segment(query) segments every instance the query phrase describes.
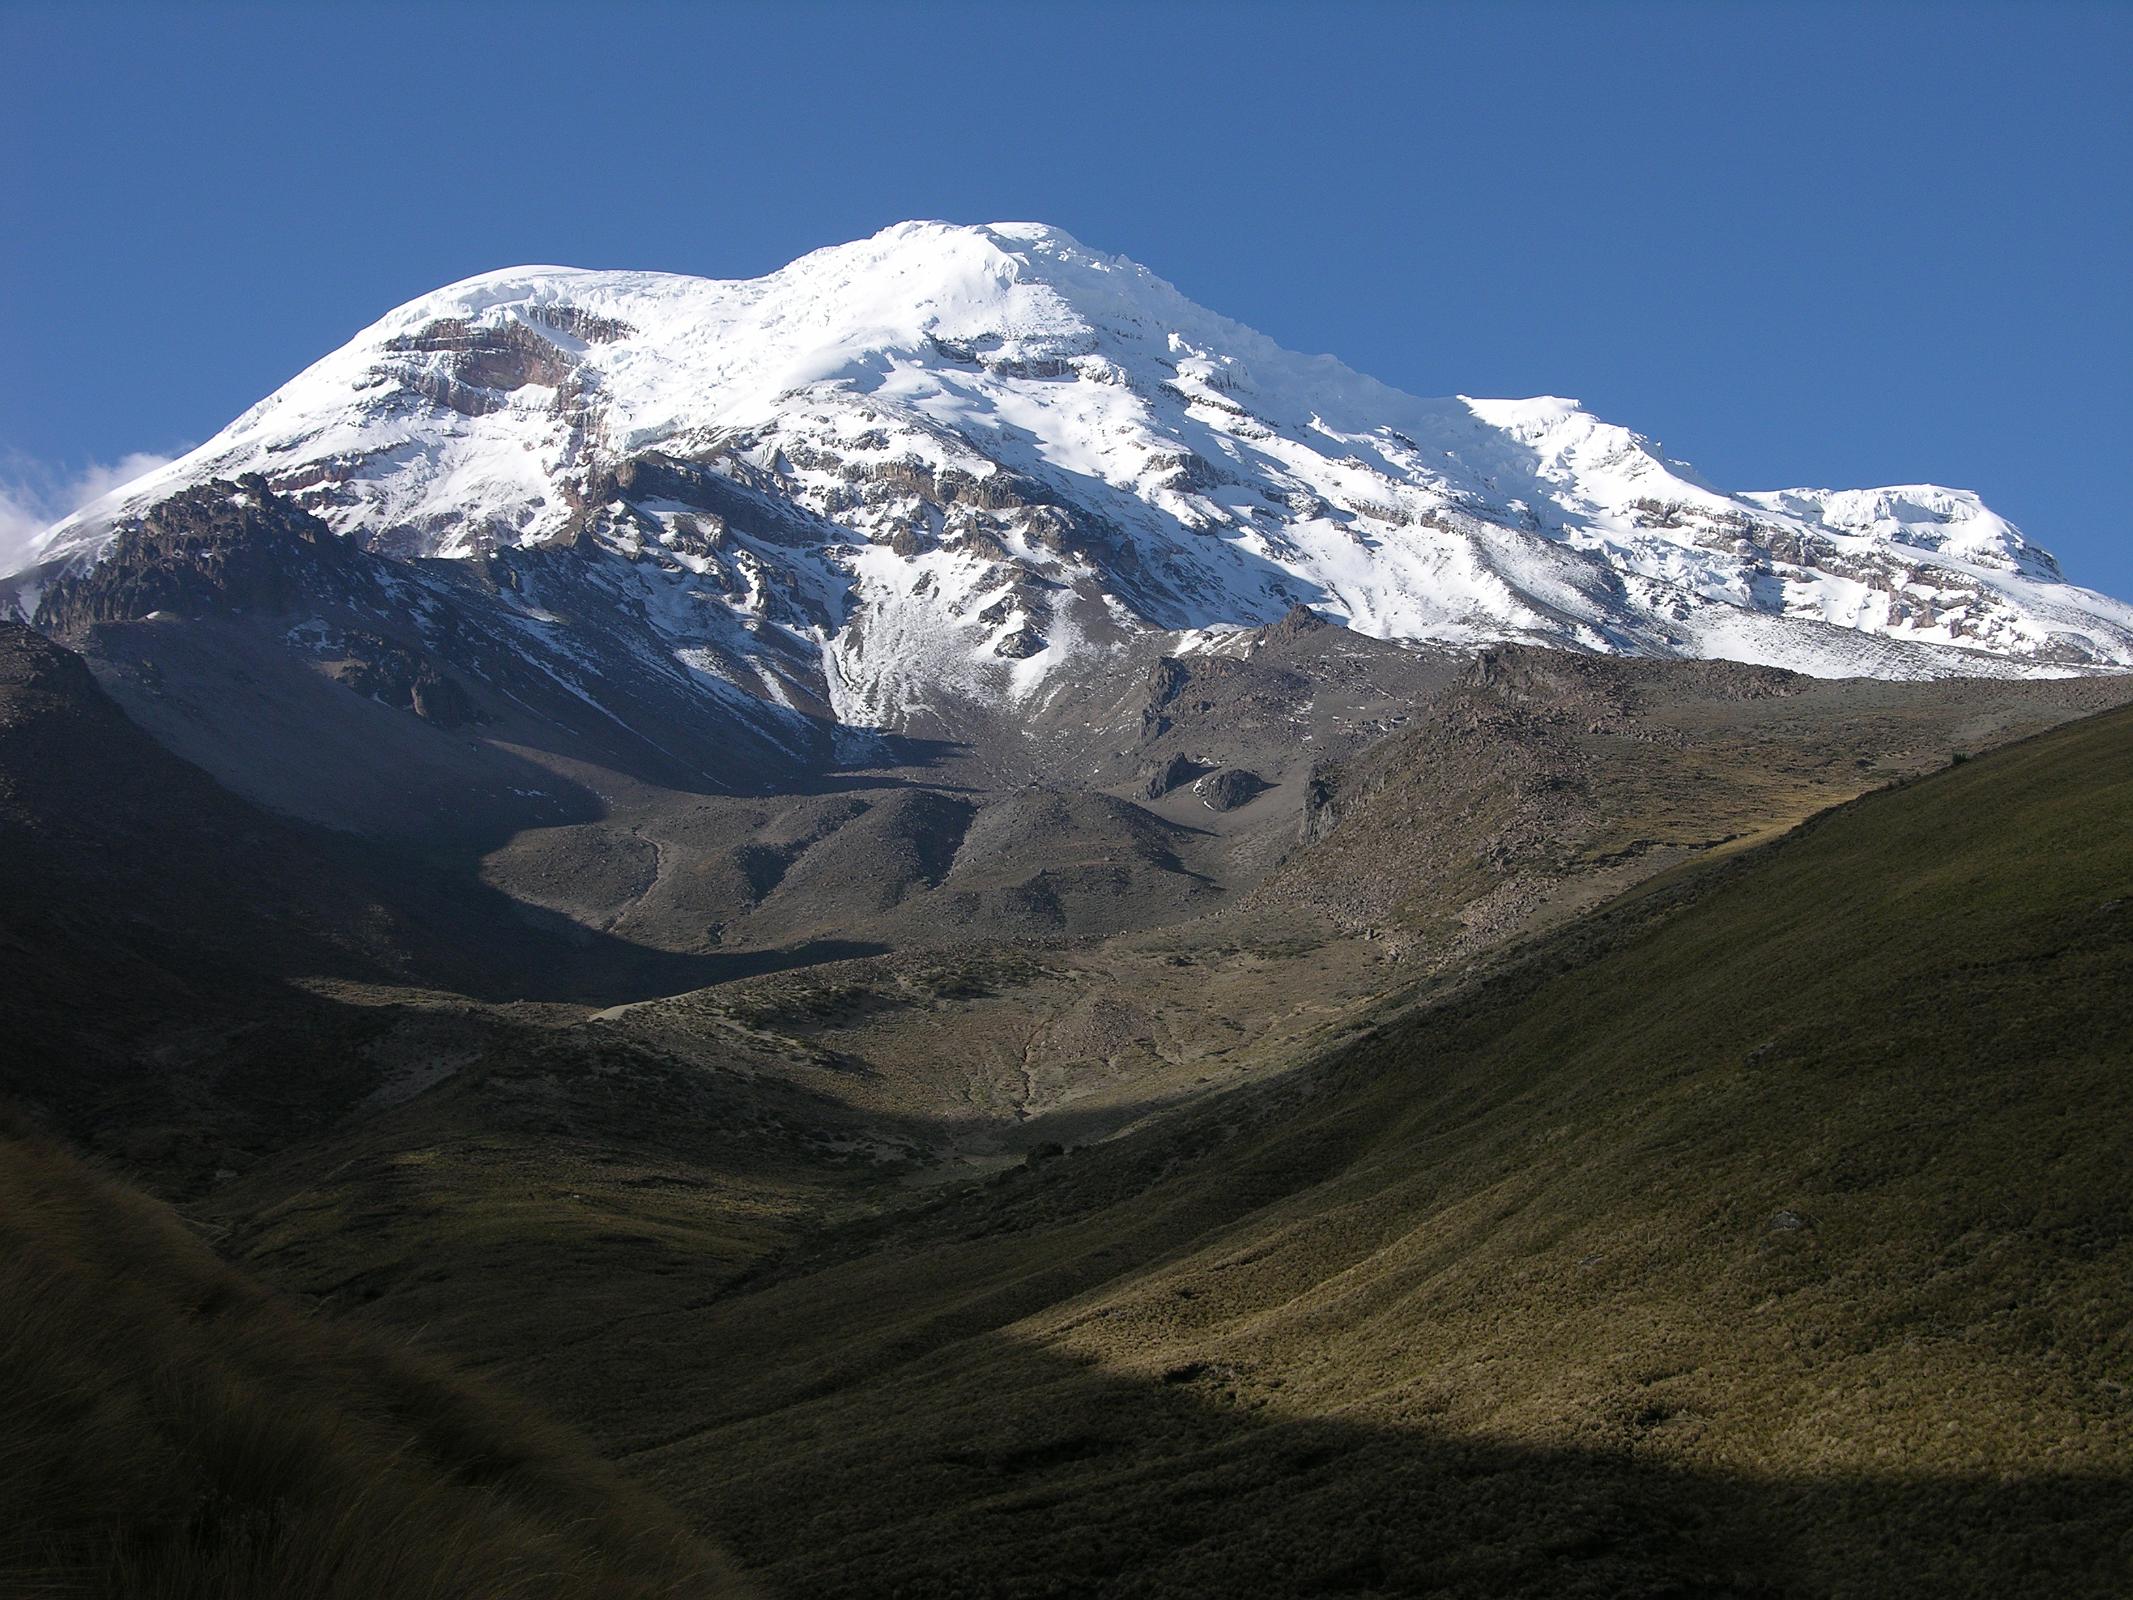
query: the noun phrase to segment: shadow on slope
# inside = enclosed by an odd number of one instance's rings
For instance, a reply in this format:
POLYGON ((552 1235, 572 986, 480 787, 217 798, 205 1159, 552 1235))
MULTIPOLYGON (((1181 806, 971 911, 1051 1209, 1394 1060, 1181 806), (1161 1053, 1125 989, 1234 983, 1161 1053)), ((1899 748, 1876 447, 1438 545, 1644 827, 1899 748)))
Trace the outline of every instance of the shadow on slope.
POLYGON ((8 1119, 0 1119, 0 1497, 0 1588, 11 1594, 361 1600, 392 1594, 463 1597, 715 1596, 743 1592, 720 1558, 573 1438, 490 1388, 379 1340, 351 1334, 273 1299, 216 1257, 165 1208, 100 1176, 8 1119))
MULTIPOLYGON (((36 625, 84 650, 129 711, 165 745, 257 803, 326 826, 374 836, 492 845, 522 826, 586 820, 584 792, 566 775, 575 770, 695 796, 747 794, 832 774, 851 738, 822 708, 794 709, 736 688, 737 662, 700 670, 681 659, 651 613, 673 605, 691 618, 687 636, 736 632, 738 624, 677 571, 655 577, 595 540, 505 549, 484 560, 397 561, 355 543, 253 477, 186 488, 122 526, 95 566, 33 585, 36 625)), ((881 736, 881 757, 916 768, 943 753, 924 741, 881 736)))
POLYGON ((1193 1106, 1145 1132, 823 1236, 696 1305, 632 1322, 627 1340, 548 1351, 515 1337, 514 1379, 582 1420, 792 1593, 1867 1593, 2113 1593, 2125 1588, 2133 1507, 2133 1215, 2125 1129, 2133 1124, 2133 712, 2115 711, 1828 812, 1776 843, 1655 886, 1532 946, 1502 971, 1272 1086, 1193 1106))
POLYGON ((645 947, 544 913, 478 880, 473 862, 408 846, 356 839, 261 811, 143 733, 96 683, 80 657, 18 624, 0 622, 0 880, 10 921, 69 935, 114 964, 136 945, 176 972, 223 975, 215 963, 263 977, 331 977, 444 985, 477 997, 620 1002, 798 964, 874 953, 879 947, 857 941, 820 940, 810 950, 701 955, 645 947))
POLYGON ((376 1085, 363 1051, 384 1023, 379 1009, 343 1006, 305 987, 323 980, 453 986, 468 994, 616 1002, 816 961, 875 953, 876 945, 829 941, 787 950, 691 955, 655 950, 553 919, 545 930, 503 892, 454 880, 424 858, 371 847, 273 816, 243 801, 142 733, 99 689, 80 658, 16 624, 0 624, 0 949, 9 973, 0 1000, 7 1045, 0 1090, 34 1103, 82 1138, 118 1128, 153 1160, 165 1128, 202 1147, 210 1170, 225 1147, 272 1146, 325 1126, 376 1085))
POLYGON ((776 1594, 832 1596, 1207 1596, 1211 1595, 1672 1596, 2103 1594, 2121 1593, 2127 1570, 2121 1532, 2133 1512, 2133 1470, 1915 1468, 1898 1459, 1834 1468, 1687 1460, 1668 1435, 1699 1426, 1649 1371, 1622 1375, 1619 1393, 1593 1395, 1585 1439, 1559 1443, 1445 1427, 1435 1396, 1410 1393, 1346 1415, 1283 1401, 1282 1379, 1227 1362, 1179 1362, 1137 1376, 995 1334, 944 1345, 867 1384, 719 1428, 714 1450, 672 1448, 624 1455, 632 1470, 719 1529, 738 1560, 776 1594))

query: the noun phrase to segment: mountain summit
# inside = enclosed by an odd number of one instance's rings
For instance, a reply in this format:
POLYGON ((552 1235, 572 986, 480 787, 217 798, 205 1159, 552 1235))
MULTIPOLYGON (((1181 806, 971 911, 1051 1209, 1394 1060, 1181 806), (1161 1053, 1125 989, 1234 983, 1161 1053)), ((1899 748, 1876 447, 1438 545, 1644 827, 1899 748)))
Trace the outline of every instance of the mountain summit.
MULTIPOLYGON (((52 528, 12 587, 14 610, 33 618, 49 581, 93 566, 124 530, 174 494, 248 476, 377 556, 489 562, 513 550, 569 547, 598 562, 607 592, 629 591, 648 645, 722 697, 819 708, 847 726, 905 727, 955 704, 1022 705, 1089 659, 1154 635, 1184 654, 1302 607, 1375 637, 1458 648, 1525 640, 1597 653, 1739 659, 1829 676, 2048 675, 2133 666, 2133 607, 2066 583, 2052 558, 1968 492, 1931 486, 1729 494, 1570 400, 1419 399, 1202 309, 1145 268, 1042 225, 911 222, 745 282, 535 266, 482 274, 402 306, 255 406, 202 447, 52 528)), ((541 629, 568 629, 573 608, 527 579, 513 603, 541 629)))

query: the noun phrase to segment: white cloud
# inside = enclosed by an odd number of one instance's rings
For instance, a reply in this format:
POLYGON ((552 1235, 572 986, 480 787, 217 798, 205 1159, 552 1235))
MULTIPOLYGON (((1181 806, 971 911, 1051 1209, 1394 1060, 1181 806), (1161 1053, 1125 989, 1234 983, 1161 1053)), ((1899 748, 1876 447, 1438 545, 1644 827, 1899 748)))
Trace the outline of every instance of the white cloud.
POLYGON ((92 463, 72 473, 14 451, 0 461, 0 574, 10 570, 50 525, 135 479, 168 463, 174 456, 145 452, 131 452, 113 463, 92 463))

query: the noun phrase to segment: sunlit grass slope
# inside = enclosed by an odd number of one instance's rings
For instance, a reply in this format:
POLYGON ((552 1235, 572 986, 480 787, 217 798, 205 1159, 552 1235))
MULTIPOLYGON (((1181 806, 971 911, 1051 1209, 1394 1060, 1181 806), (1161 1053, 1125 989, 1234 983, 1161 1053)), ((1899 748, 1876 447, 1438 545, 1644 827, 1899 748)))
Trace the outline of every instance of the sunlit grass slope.
POLYGON ((603 1394, 604 1432, 792 1593, 2111 1594, 2133 1592, 2133 845, 2133 714, 2115 711, 1838 808, 1773 844, 1658 886, 1538 943, 1465 994, 1395 1020, 1273 1093, 1246 1092, 796 1259, 760 1288, 637 1329, 628 1359, 668 1374, 656 1413, 603 1394))

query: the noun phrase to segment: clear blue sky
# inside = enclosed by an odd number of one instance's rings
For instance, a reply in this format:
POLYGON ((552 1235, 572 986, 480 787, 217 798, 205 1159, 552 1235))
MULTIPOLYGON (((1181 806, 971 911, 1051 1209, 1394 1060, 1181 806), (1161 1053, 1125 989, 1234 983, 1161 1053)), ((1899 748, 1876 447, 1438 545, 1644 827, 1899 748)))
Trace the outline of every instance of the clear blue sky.
POLYGON ((2133 535, 2124 510, 2133 428, 2133 5, 1217 5, 511 6, 45 7, 1 0, 0 465, 19 493, 64 499, 64 480, 98 462, 196 441, 394 303, 468 273, 527 260, 745 276, 906 217, 1044 220, 1143 261, 1213 308, 1420 393, 1567 394, 1654 437, 1728 488, 1939 481, 1978 489, 2093 586, 2133 595, 2133 535))

